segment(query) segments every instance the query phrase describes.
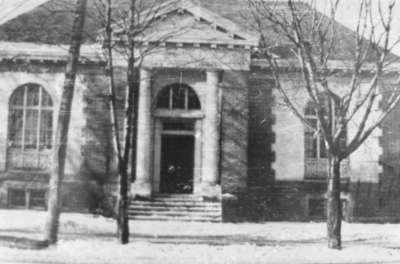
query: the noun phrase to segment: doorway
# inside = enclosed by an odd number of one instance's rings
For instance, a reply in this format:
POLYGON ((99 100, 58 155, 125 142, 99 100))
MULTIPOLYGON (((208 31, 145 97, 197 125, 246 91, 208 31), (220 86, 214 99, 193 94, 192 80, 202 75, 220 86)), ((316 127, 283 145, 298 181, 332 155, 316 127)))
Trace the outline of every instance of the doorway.
POLYGON ((195 139, 193 135, 174 135, 164 134, 161 138, 161 168, 160 191, 161 193, 182 194, 186 194, 193 193, 194 171, 194 157, 195 139))

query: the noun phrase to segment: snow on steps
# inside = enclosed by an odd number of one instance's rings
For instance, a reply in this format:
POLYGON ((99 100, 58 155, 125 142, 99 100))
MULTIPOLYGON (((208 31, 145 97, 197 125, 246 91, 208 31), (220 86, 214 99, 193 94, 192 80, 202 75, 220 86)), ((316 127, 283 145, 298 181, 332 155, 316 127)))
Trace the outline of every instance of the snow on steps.
POLYGON ((176 221, 186 221, 209 222, 222 222, 222 207, 220 202, 215 202, 205 201, 200 197, 195 195, 179 194, 156 194, 149 200, 132 200, 129 209, 129 218, 135 220, 153 220, 176 221))

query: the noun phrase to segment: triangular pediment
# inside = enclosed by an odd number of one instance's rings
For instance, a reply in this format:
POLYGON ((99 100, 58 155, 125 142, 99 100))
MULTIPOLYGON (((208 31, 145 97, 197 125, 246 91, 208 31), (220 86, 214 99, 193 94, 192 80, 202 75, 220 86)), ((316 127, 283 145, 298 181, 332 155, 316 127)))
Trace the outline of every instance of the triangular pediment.
POLYGON ((200 46, 205 45, 219 46, 224 45, 232 47, 256 47, 258 44, 258 35, 250 33, 233 22, 189 0, 183 0, 179 1, 171 1, 167 2, 157 10, 157 13, 148 16, 156 21, 151 22, 151 27, 147 28, 136 40, 147 43, 155 42, 174 43, 178 45, 184 45, 191 44, 200 46))

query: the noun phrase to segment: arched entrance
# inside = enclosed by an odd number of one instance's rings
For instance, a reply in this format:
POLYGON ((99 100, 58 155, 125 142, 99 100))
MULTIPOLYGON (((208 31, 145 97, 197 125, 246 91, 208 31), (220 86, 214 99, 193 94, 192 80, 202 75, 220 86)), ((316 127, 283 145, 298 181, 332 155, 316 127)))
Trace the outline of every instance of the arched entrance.
POLYGON ((201 105, 199 100, 193 89, 190 86, 182 84, 173 84, 162 89, 157 99, 155 119, 155 144, 153 190, 162 193, 193 193, 200 176, 200 151, 201 105))

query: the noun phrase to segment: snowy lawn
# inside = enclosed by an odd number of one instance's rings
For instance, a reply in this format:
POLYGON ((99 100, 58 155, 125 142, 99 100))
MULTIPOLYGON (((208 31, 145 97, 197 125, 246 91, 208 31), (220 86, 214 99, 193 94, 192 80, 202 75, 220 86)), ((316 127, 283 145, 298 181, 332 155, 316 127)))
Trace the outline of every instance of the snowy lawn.
MULTIPOLYGON (((132 237, 132 243, 123 246, 119 245, 114 238, 115 224, 113 220, 86 214, 64 213, 61 218, 60 240, 57 246, 41 250, 22 250, 0 246, 0 263, 189 263, 385 263, 400 263, 400 224, 343 224, 343 251, 327 250, 325 238, 326 227, 324 223, 269 222, 260 224, 246 223, 234 224, 163 222, 132 221, 130 224, 132 237)), ((45 216, 44 212, 17 210, 0 210, 0 237, 24 237, 40 239, 45 216)))

